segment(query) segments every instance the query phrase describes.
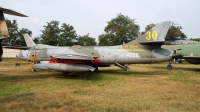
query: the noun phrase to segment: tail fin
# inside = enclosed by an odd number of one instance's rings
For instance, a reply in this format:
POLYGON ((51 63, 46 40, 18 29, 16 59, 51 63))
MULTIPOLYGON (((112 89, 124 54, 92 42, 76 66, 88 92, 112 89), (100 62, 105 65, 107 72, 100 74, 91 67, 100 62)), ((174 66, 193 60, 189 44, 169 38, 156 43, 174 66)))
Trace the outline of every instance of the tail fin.
POLYGON ((3 53, 2 44, 1 46, 2 39, 10 37, 8 31, 7 25, 3 14, 4 13, 17 16, 26 17, 28 16, 19 13, 15 11, 8 9, 7 9, 0 7, 0 61, 1 63, 3 53))
POLYGON ((32 47, 36 45, 28 34, 23 34, 27 47, 32 47))
POLYGON ((9 35, 6 23, 4 16, 2 11, 0 11, 0 39, 2 39, 8 37, 9 37, 9 35))
POLYGON ((167 21, 160 23, 156 25, 144 34, 135 40, 131 42, 127 43, 128 44, 136 43, 134 42, 136 41, 141 44, 163 44, 165 42, 165 38, 171 24, 171 21, 167 21))
POLYGON ((27 16, 12 10, 8 9, 7 9, 0 7, 0 39, 1 39, 9 37, 8 29, 6 23, 3 13, 17 16, 26 17, 27 17, 27 16))

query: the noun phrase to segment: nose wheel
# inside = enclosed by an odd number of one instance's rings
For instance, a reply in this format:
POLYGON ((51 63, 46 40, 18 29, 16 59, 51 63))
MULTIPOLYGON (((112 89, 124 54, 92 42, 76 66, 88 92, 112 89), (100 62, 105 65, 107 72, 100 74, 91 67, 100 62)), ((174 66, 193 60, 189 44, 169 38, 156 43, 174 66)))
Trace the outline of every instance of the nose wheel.
POLYGON ((169 61, 169 65, 168 63, 167 68, 168 70, 172 70, 173 68, 172 63, 171 65, 171 61, 169 61))

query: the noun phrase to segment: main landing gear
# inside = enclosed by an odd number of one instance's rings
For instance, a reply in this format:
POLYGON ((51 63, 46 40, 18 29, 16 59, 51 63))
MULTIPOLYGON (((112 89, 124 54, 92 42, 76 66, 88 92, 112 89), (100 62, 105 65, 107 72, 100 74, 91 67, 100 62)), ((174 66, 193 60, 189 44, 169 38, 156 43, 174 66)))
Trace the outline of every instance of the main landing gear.
POLYGON ((97 66, 93 66, 97 69, 94 70, 94 72, 98 72, 98 67, 97 66))
POLYGON ((169 61, 169 65, 168 63, 167 68, 168 70, 172 70, 173 68, 172 63, 171 65, 171 61, 169 61))

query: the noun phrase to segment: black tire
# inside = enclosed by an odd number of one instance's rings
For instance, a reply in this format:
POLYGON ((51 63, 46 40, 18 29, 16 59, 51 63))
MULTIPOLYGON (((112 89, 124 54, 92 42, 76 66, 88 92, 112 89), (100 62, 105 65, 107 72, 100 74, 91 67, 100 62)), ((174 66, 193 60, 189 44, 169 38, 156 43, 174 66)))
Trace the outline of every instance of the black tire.
POLYGON ((170 70, 174 69, 173 68, 173 66, 171 65, 167 65, 167 69, 170 70))

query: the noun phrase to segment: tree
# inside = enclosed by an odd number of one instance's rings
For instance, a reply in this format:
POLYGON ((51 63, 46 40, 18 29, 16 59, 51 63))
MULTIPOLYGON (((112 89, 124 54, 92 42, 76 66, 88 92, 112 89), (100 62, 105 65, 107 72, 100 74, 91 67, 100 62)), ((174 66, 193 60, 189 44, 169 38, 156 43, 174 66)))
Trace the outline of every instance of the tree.
POLYGON ((59 45, 64 46, 71 46, 75 44, 73 43, 77 41, 77 36, 76 31, 75 31, 73 26, 69 25, 70 24, 63 23, 60 30, 61 34, 60 32, 59 45))
POLYGON ((75 29, 74 31, 74 27, 68 24, 64 23, 62 25, 60 29, 59 26, 59 21, 50 21, 52 22, 47 22, 47 24, 48 25, 44 26, 44 30, 40 30, 42 31, 41 40, 41 42, 44 44, 53 45, 66 46, 70 46, 74 45, 74 42, 77 41, 77 35, 75 29))
POLYGON ((180 26, 176 26, 172 25, 169 29, 168 34, 167 32, 166 40, 172 40, 185 39, 188 37, 181 31, 182 27, 180 26))
POLYGON ((32 35, 32 31, 30 31, 30 30, 26 28, 23 28, 19 30, 18 33, 18 38, 16 40, 15 44, 19 45, 26 46, 26 45, 23 35, 24 34, 26 33, 31 36, 32 35))
POLYGON ((43 44, 54 45, 58 45, 59 41, 60 32, 59 25, 59 21, 51 21, 46 23, 48 24, 45 26, 44 25, 44 30, 40 30, 42 31, 41 37, 42 41, 43 44))
POLYGON ((134 19, 131 19, 127 16, 121 15, 123 14, 118 14, 117 17, 108 22, 108 24, 105 28, 104 31, 107 33, 99 36, 99 43, 100 41, 101 45, 105 45, 106 44, 102 42, 102 38, 105 38, 109 41, 106 41, 106 43, 110 42, 109 46, 110 45, 120 45, 124 43, 122 42, 128 43, 126 42, 131 42, 129 41, 136 39, 134 38, 138 37, 140 27, 135 23, 134 19), (108 34, 110 35, 107 35, 108 34))
POLYGON ((111 46, 115 45, 113 42, 113 40, 115 36, 116 35, 110 34, 101 34, 103 35, 99 35, 99 44, 97 45, 102 46, 111 46))
MULTIPOLYGON (((173 23, 171 27, 170 27, 166 36, 166 40, 174 40, 185 39, 188 37, 181 31, 182 27, 183 26, 175 26, 173 23)), ((143 34, 147 31, 149 30, 157 24, 150 23, 152 24, 150 24, 145 27, 145 31, 141 33, 143 34)))
POLYGON ((35 43, 36 44, 42 44, 42 38, 38 36, 33 39, 33 40, 35 43))
POLYGON ((95 38, 89 37, 89 34, 83 36, 79 36, 78 40, 78 44, 82 46, 94 46, 98 43, 95 42, 95 38))
POLYGON ((195 41, 200 42, 200 38, 192 38, 189 40, 191 40, 195 41))

